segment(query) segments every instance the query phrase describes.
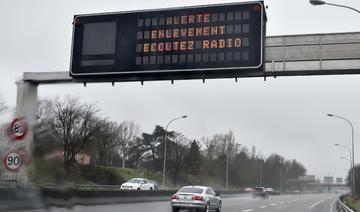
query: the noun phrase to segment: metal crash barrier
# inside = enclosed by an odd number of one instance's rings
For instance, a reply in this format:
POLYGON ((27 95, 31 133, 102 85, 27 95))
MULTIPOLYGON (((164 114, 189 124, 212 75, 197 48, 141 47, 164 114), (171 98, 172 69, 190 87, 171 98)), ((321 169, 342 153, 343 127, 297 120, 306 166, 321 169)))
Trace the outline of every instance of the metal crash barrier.
POLYGON ((347 195, 344 195, 340 196, 337 202, 337 210, 340 212, 354 212, 354 210, 353 210, 346 205, 343 201, 344 199, 347 195))

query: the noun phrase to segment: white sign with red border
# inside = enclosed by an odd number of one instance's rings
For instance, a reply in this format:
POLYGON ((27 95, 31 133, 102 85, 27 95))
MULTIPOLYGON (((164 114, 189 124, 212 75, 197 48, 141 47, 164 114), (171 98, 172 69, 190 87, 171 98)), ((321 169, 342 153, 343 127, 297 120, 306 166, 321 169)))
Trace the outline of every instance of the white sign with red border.
POLYGON ((6 170, 12 172, 16 172, 24 165, 26 165, 30 163, 30 156, 28 152, 24 146, 22 146, 14 150, 10 151, 6 154, 5 155, 3 159, 3 165, 6 170))
POLYGON ((23 140, 27 134, 28 130, 28 125, 25 119, 23 118, 15 118, 9 126, 7 132, 8 137, 13 141, 16 140, 23 140))
POLYGON ((20 168, 21 164, 21 157, 18 153, 14 152, 13 152, 5 156, 3 163, 6 169, 10 171, 16 171, 20 168))

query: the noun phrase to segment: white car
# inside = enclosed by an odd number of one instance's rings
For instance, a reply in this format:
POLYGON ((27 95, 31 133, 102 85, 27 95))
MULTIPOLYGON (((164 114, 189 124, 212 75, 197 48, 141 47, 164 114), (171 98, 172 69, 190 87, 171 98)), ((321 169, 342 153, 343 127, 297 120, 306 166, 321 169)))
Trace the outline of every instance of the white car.
POLYGON ((173 212, 178 212, 182 209, 197 209, 197 211, 209 212, 211 210, 217 212, 221 212, 222 205, 222 201, 219 194, 213 189, 209 187, 199 186, 185 186, 175 193, 172 197, 171 204, 173 212))
POLYGON ((142 178, 132 178, 127 182, 122 184, 120 188, 122 190, 154 190, 155 188, 155 184, 146 179, 142 178))

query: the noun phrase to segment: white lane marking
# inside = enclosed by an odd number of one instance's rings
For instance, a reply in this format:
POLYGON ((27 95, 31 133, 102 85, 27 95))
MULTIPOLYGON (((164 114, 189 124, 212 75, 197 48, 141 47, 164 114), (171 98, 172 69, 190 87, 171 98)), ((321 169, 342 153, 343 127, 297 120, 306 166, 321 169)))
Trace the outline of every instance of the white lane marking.
POLYGON ((330 208, 330 212, 332 212, 332 209, 334 205, 337 200, 338 199, 333 199, 335 200, 331 203, 330 208))
POLYGON ((241 211, 243 212, 251 212, 255 210, 253 209, 247 209, 245 210, 241 211))
POLYGON ((293 201, 287 201, 287 203, 291 203, 293 201))
POLYGON ((278 204, 274 203, 269 205, 273 206, 276 206, 278 204))
POLYGON ((264 209, 262 208, 267 208, 269 206, 260 206, 259 208, 264 209))
POLYGON ((326 200, 322 200, 320 201, 319 201, 310 206, 310 208, 312 208, 321 203, 326 200))
POLYGON ((284 204, 284 202, 279 202, 279 204, 284 204))

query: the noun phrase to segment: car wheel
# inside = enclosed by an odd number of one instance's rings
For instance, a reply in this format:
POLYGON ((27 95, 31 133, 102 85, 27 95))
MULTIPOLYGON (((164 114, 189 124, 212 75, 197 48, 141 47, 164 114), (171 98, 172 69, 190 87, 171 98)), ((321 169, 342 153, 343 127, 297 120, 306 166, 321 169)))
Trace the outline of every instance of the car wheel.
POLYGON ((177 207, 172 207, 172 212, 179 212, 179 208, 177 207))
POLYGON ((152 189, 154 188, 150 187, 150 191, 154 190, 152 189))
POLYGON ((222 206, 222 202, 220 201, 218 206, 216 210, 216 212, 221 212, 222 206))
POLYGON ((140 188, 137 188, 138 191, 140 191, 140 188))
POLYGON ((207 203, 204 209, 204 212, 210 212, 210 205, 211 204, 207 203))

